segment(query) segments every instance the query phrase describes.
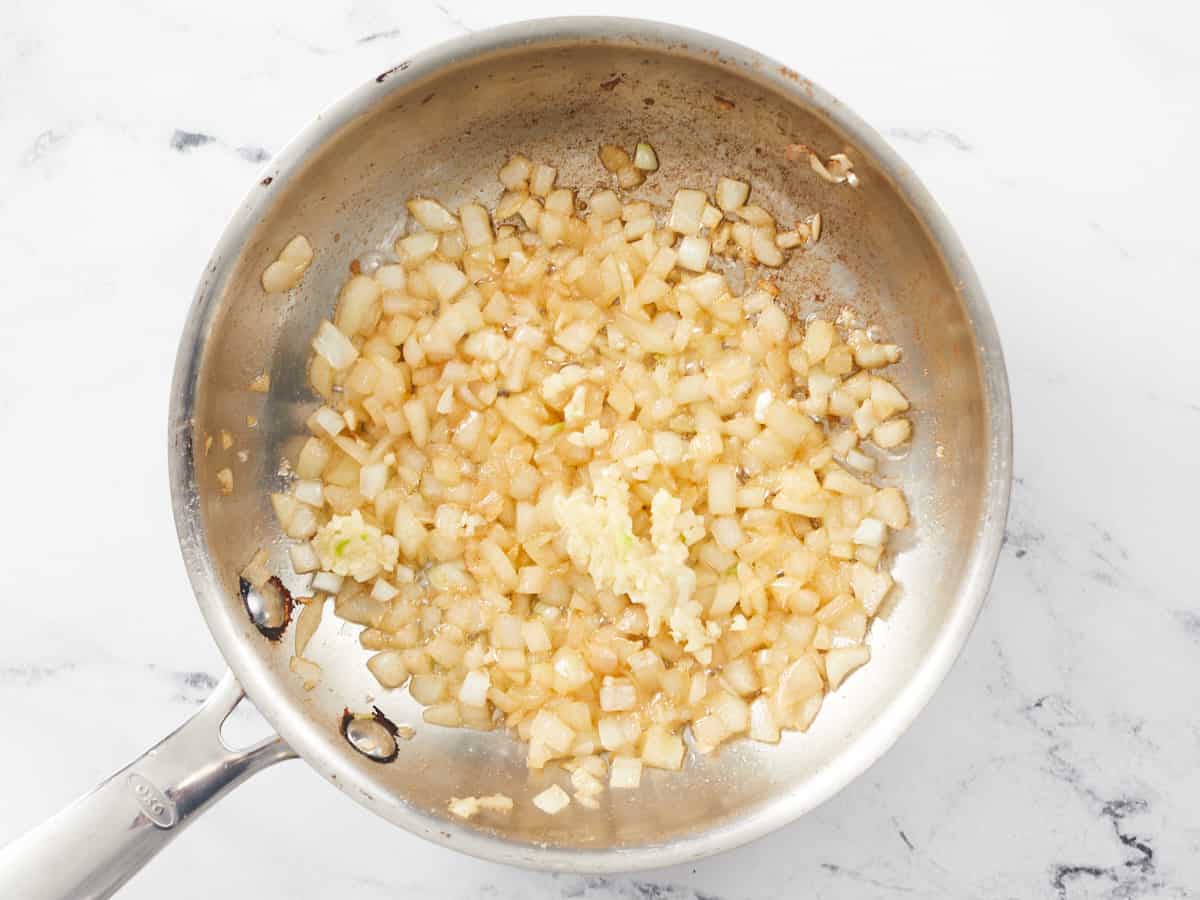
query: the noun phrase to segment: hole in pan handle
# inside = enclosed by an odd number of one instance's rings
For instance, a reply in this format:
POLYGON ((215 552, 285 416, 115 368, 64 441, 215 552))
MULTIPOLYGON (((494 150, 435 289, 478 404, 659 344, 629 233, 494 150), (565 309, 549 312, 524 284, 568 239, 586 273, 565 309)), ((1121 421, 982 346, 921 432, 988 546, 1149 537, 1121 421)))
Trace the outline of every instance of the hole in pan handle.
POLYGON ((194 715, 161 742, 46 822, 0 849, 0 896, 36 900, 110 897, 193 820, 234 787, 263 768, 297 755, 278 735, 269 737, 248 748, 233 751, 221 741, 221 726, 245 695, 233 672, 226 672, 211 696, 194 715))

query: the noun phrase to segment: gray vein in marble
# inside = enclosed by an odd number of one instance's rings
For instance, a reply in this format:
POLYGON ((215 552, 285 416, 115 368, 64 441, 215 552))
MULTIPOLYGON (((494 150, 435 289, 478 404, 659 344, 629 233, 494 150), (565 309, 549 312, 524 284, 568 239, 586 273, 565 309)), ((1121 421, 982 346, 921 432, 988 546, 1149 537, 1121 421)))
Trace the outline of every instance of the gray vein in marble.
POLYGON ((21 165, 25 167, 33 166, 50 154, 53 150, 67 140, 68 134, 64 131, 52 128, 41 132, 34 140, 21 158, 21 165))
POLYGON ((842 876, 854 881, 874 887, 880 888, 895 893, 912 893, 912 888, 899 884, 884 881, 871 877, 860 871, 831 863, 821 863, 820 867, 831 874, 842 876))
POLYGON ((248 145, 246 146, 239 146, 235 148, 235 152, 241 157, 247 161, 253 163, 261 163, 267 161, 271 156, 270 152, 264 148, 256 146, 248 145))
POLYGON ((364 44, 374 42, 380 40, 385 40, 400 36, 403 33, 401 29, 397 28, 372 33, 359 38, 354 42, 357 44, 364 44))
POLYGON ((186 154, 196 149, 210 145, 216 145, 233 151, 241 158, 248 162, 255 164, 260 164, 270 159, 272 153, 264 148, 256 145, 240 145, 231 147, 223 141, 212 135, 200 132, 191 132, 180 129, 175 129, 170 140, 170 147, 175 151, 186 154))
POLYGON ((1096 522, 1088 523, 1099 539, 1098 543, 1088 544, 1088 554, 1100 564, 1100 568, 1093 568, 1088 573, 1088 577, 1106 586, 1115 588, 1125 586, 1127 581, 1121 563, 1129 560, 1128 551, 1115 541, 1110 531, 1096 522))
POLYGON ((564 876, 554 875, 555 880, 566 880, 570 882, 559 896, 564 900, 631 900, 721 900, 714 895, 700 892, 690 887, 668 883, 662 884, 639 879, 611 878, 599 876, 564 876))
POLYGON ((181 152, 187 152, 195 148, 216 142, 216 138, 207 134, 176 129, 171 137, 170 146, 175 150, 181 152))
POLYGON ((1148 805, 1144 800, 1121 799, 1104 803, 1099 814, 1109 821, 1119 843, 1135 854, 1119 865, 1101 866, 1090 864, 1056 864, 1051 871, 1051 883, 1060 898, 1067 898, 1068 881, 1086 879, 1105 881, 1112 884, 1110 896, 1121 900, 1145 896, 1151 891, 1171 890, 1176 897, 1190 897, 1189 889, 1171 886, 1157 876, 1154 849, 1148 840, 1128 830, 1123 824, 1126 817, 1147 811, 1148 805))
POLYGON ((1029 499, 1025 486, 1025 479, 1021 477, 1014 477, 1011 508, 1003 543, 1005 548, 1011 548, 1016 559, 1022 559, 1032 551, 1038 549, 1046 542, 1046 532, 1035 524, 1035 517, 1026 513, 1029 499))
POLYGON ((1185 609, 1174 610, 1174 616, 1187 635, 1198 644, 1200 644, 1200 614, 1194 611, 1185 609))
POLYGON ((442 3, 434 3, 435 8, 443 15, 448 22, 468 34, 473 33, 474 29, 469 26, 455 13, 442 3))
MULTIPOLYGON (((1108 896, 1117 900, 1143 896, 1149 891, 1160 891, 1171 887, 1157 874, 1151 838, 1133 831, 1124 823, 1127 818, 1148 812, 1150 808, 1148 801, 1133 797, 1106 798, 1101 790, 1089 782, 1086 771, 1067 758, 1072 729, 1089 729, 1094 724, 1076 709, 1064 695, 1050 693, 1022 706, 1019 711, 1022 719, 1051 744, 1045 749, 1048 774, 1073 790, 1111 826, 1114 835, 1127 857, 1118 864, 1103 865, 1090 861, 1071 860, 1051 863, 1049 881, 1057 897, 1065 899, 1072 885, 1085 880, 1104 882, 1111 886, 1108 896)), ((1009 672, 1002 670, 1002 678, 1011 685, 1009 672)), ((1186 891, 1175 896, 1188 896, 1186 891)), ((1004 655, 997 644, 997 652, 1004 655)))
POLYGON ((892 128, 884 132, 887 137, 919 144, 943 143, 960 152, 969 153, 974 148, 960 136, 951 131, 943 129, 915 128, 892 128))
POLYGON ((182 702, 194 705, 202 703, 217 686, 218 680, 214 675, 201 671, 189 671, 167 670, 153 664, 145 666, 149 671, 164 674, 174 685, 177 691, 171 699, 177 702, 182 702))
POLYGON ((78 667, 73 663, 60 663, 51 665, 29 665, 0 668, 0 683, 14 683, 29 686, 43 682, 54 677, 74 671, 78 667))

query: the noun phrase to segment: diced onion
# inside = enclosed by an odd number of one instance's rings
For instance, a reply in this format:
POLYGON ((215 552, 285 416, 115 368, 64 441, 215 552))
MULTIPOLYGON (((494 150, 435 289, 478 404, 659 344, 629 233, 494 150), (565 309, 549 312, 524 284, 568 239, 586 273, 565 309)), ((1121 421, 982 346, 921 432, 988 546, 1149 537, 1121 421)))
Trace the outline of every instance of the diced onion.
POLYGON ((895 447, 909 440, 912 430, 910 420, 903 418, 889 420, 874 427, 871 433, 872 438, 877 445, 883 448, 888 449, 895 447))
POLYGON ((341 371, 349 367, 358 357, 358 350, 348 338, 330 322, 324 320, 320 325, 312 343, 314 350, 336 371, 341 371))
POLYGON ((303 606, 297 618, 295 636, 295 655, 302 658, 308 646, 319 627, 323 616, 324 602, 319 599, 314 599, 303 606))
POLYGON ((609 785, 611 789, 636 789, 640 785, 642 774, 642 760, 635 757, 617 756, 612 762, 610 772, 610 780, 609 785))
POLYGON ((265 550, 259 549, 243 569, 240 575, 255 588, 261 588, 272 577, 272 573, 267 567, 269 556, 265 550))
POLYGON ((526 157, 518 154, 508 161, 501 169, 499 173, 499 179, 506 188, 514 190, 524 187, 532 171, 532 165, 526 157))
POLYGON ((559 785, 553 785, 533 797, 532 802, 537 808, 550 815, 556 815, 570 805, 570 796, 559 785))
MULTIPOLYGON (((311 598, 297 619, 294 667, 311 690, 321 669, 304 657, 328 598, 370 656, 367 666, 382 689, 406 688, 430 725, 489 729, 503 725, 526 742, 529 769, 559 764, 570 773, 573 798, 557 786, 538 795, 548 812, 574 802, 592 810, 605 787, 636 788, 643 766, 679 770, 690 746, 705 754, 740 736, 771 743, 814 722, 826 693, 866 660, 868 628, 892 589, 887 538, 910 519, 903 493, 874 484, 875 461, 862 440, 887 450, 910 439, 909 400, 881 370, 901 358, 898 346, 879 342, 850 309, 832 321, 798 319, 793 286, 751 266, 777 267, 821 236, 820 216, 785 220, 737 179, 720 178, 714 193, 682 187, 666 209, 619 193, 639 185, 660 163, 652 147, 640 142, 632 155, 613 143, 600 147, 600 164, 616 178, 588 195, 557 184, 560 167, 516 154, 499 170, 504 192, 493 206, 469 200, 454 214, 432 197, 407 203, 415 229, 389 248, 362 252, 338 295, 336 315, 316 329, 308 379, 323 403, 309 418, 291 487, 270 497, 296 574, 312 573, 311 598)), ((451 799, 448 810, 464 818, 513 808, 510 797, 451 799)), ((822 165, 833 178, 851 181, 849 160, 835 156, 822 165)), ((264 553, 243 574, 269 580, 264 553)), ((233 434, 223 430, 219 452, 233 453, 233 434)))
POLYGON ((343 581, 343 576, 327 571, 320 571, 313 577, 312 586, 314 590, 330 594, 336 594, 341 588, 343 581))
POLYGON ((317 571, 320 566, 320 560, 315 550, 309 542, 294 544, 289 547, 289 554, 293 569, 298 574, 305 574, 317 571))
POLYGON ((318 479, 301 479, 294 483, 292 492, 294 497, 301 502, 318 508, 324 506, 324 490, 323 483, 318 479))
POLYGON ((459 227, 459 221, 448 210, 435 200, 424 198, 414 198, 406 204, 409 211, 418 222, 429 231, 436 232, 447 232, 455 230, 459 227))
POLYGON ((468 204, 459 209, 459 213, 465 241, 468 247, 479 247, 488 245, 494 242, 490 217, 486 209, 478 204, 468 204))
POLYGON ((667 228, 685 235, 695 235, 701 227, 701 220, 707 200, 707 196, 703 191, 687 189, 683 189, 676 192, 671 210, 667 220, 667 228))
POLYGON ((386 486, 388 478, 388 466, 383 462, 361 467, 359 474, 359 491, 363 497, 369 500, 374 500, 383 490, 386 486))
POLYGON ((745 182, 721 176, 718 181, 716 193, 717 204, 725 213, 732 213, 745 205, 750 193, 750 185, 745 182))
POLYGON ((659 162, 656 153, 649 143, 641 142, 636 145, 633 163, 636 167, 644 171, 651 172, 657 171, 659 167, 659 162))
POLYGON ((660 725, 653 725, 647 730, 641 754, 641 758, 644 764, 652 767, 676 771, 682 768, 685 747, 679 735, 672 733, 660 725))
POLYGON ((886 540, 887 528, 883 522, 872 518, 863 518, 852 536, 855 543, 874 547, 882 547, 886 540))
POLYGON ((703 272, 707 267, 711 246, 707 239, 693 236, 683 238, 680 243, 677 255, 677 263, 680 267, 697 272, 703 272))
POLYGON ((262 274, 261 281, 264 290, 269 293, 280 293, 294 288, 300 281, 313 258, 313 249, 305 236, 297 235, 286 244, 275 261, 270 264, 262 274))
POLYGON ((827 676, 831 690, 836 690, 850 673, 864 664, 870 659, 870 649, 862 645, 854 647, 834 648, 826 653, 825 663, 827 676))
POLYGON ((488 691, 491 685, 489 674, 483 670, 474 670, 467 674, 460 688, 458 698, 465 706, 482 707, 486 704, 488 691))
POLYGON ((378 578, 374 583, 370 595, 372 599, 384 603, 391 601, 399 593, 398 589, 383 578, 378 578))

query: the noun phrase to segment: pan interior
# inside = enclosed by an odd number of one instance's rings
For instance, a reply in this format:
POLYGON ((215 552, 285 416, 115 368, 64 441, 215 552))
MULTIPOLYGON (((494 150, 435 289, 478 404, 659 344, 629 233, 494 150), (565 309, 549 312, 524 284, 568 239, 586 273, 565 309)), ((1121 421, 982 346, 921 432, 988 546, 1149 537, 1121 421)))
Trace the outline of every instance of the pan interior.
POLYGON ((996 509, 994 429, 985 369, 959 278, 966 264, 952 257, 914 210, 902 171, 878 161, 828 98, 789 76, 724 55, 643 35, 500 42, 481 52, 436 54, 355 94, 282 153, 272 181, 255 189, 219 247, 194 310, 194 353, 182 352, 178 390, 187 397, 174 441, 181 458, 176 499, 184 550, 208 623, 252 699, 308 762, 357 800, 418 834, 492 858, 547 867, 613 868, 676 860, 761 833, 819 803, 887 747, 926 697, 909 695, 932 659, 939 678, 973 617, 991 559, 983 524, 996 509), (406 691, 382 691, 366 670, 355 627, 336 620, 330 609, 307 654, 325 670, 321 685, 307 694, 289 668, 293 633, 272 644, 252 626, 239 597, 237 574, 258 547, 269 549, 274 570, 287 573, 286 549, 267 496, 283 484, 279 460, 296 452, 315 401, 304 382, 309 340, 319 320, 329 315, 352 258, 393 238, 403 223, 403 200, 420 191, 453 208, 469 198, 497 199, 497 168, 516 151, 559 167, 559 182, 587 191, 610 183, 595 154, 601 142, 632 146, 641 139, 653 143, 662 167, 636 194, 666 204, 678 186, 714 187, 719 173, 750 180, 755 197, 783 221, 821 211, 826 229, 815 250, 792 255, 779 280, 804 312, 833 316, 849 305, 906 350, 894 377, 914 402, 912 450, 887 462, 883 474, 905 486, 914 522, 895 559, 896 597, 871 630, 872 662, 829 699, 812 730, 772 747, 740 741, 673 774, 648 772, 639 791, 610 792, 596 812, 574 806, 552 818, 532 807, 528 799, 564 773, 528 773, 521 746, 503 734, 427 727, 406 691), (351 750, 339 730, 344 708, 367 713, 373 706, 416 731, 390 764, 377 763, 351 750), (264 296, 260 272, 295 234, 306 234, 317 252, 314 263, 291 297, 264 296), (793 141, 851 156, 861 181, 857 188, 828 184, 783 154, 793 141), (450 797, 498 792, 515 798, 513 813, 461 823, 445 812, 450 797), (217 490, 217 472, 229 466, 235 475, 232 495, 217 490), (269 394, 246 390, 260 372, 271 374, 269 394), (220 431, 233 435, 233 448, 221 450, 220 431))

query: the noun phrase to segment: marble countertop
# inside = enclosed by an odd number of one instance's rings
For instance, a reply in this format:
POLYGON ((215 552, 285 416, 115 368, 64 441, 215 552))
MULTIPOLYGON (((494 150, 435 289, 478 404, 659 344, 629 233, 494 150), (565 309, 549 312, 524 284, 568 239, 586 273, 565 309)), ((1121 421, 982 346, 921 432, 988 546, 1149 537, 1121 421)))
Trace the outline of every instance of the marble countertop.
MULTIPOLYGON (((817 812, 761 841, 702 863, 623 877, 566 877, 524 872, 453 855, 375 819, 297 763, 270 769, 226 799, 130 884, 124 898, 585 898, 589 900, 703 900, 776 897, 1181 898, 1200 895, 1200 610, 1186 521, 1200 499, 1189 469, 1200 441, 1199 307, 1200 237, 1183 207, 1199 198, 1193 181, 1200 61, 1192 42, 1197 22, 1164 3, 858 3, 771 11, 772 3, 713 4, 608 0, 569 11, 653 16, 709 30, 760 49, 818 81, 878 127, 922 177, 960 232, 992 301, 1007 355, 1015 405, 1016 479, 1008 536, 988 605, 957 667, 924 714, 883 760, 817 812)), ((208 692, 224 666, 191 600, 170 517, 163 436, 171 363, 193 285, 221 228, 263 161, 328 101, 427 44, 504 21, 567 11, 543 0, 284 3, 12 0, 0 44, 0 250, 5 278, 0 335, 0 465, 5 477, 0 588, 1 844, 46 817, 172 729, 208 692)))

